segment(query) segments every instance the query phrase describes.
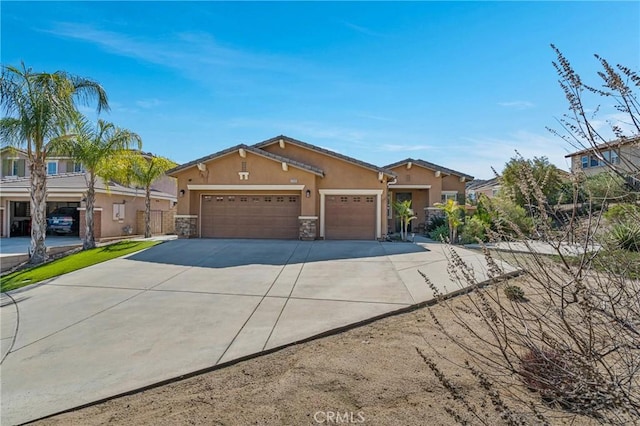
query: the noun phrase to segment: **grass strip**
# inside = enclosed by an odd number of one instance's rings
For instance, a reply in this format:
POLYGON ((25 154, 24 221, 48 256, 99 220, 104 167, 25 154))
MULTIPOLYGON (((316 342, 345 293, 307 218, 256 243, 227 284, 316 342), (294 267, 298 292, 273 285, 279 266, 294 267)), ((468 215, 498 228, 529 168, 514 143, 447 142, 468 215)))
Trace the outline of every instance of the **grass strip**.
POLYGON ((0 278, 0 291, 4 292, 15 289, 61 275, 109 260, 151 247, 159 243, 158 241, 122 241, 110 245, 79 252, 53 261, 45 264, 22 270, 9 274, 0 278))

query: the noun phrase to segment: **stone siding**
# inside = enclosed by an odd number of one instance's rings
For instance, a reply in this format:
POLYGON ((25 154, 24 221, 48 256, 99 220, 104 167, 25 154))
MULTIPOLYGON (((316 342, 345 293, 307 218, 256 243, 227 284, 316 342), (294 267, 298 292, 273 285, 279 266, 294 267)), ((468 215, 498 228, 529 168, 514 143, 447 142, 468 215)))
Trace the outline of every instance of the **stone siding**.
POLYGON ((179 238, 194 238, 198 236, 198 231, 197 226, 198 220, 197 216, 185 217, 181 216, 177 216, 175 219, 175 231, 179 238))
POLYGON ((315 240, 317 236, 317 218, 300 218, 299 221, 299 238, 302 240, 315 240))

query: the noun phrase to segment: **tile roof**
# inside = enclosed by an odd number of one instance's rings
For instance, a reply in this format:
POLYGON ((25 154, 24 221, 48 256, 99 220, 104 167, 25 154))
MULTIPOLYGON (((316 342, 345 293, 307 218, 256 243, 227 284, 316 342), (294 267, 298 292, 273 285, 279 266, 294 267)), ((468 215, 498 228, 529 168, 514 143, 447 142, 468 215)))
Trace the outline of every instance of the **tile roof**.
POLYGON ((260 156, 280 162, 284 162, 291 166, 310 172, 323 177, 325 172, 322 169, 282 156, 264 151, 253 146, 249 146, 244 144, 240 144, 189 162, 176 167, 167 171, 166 175, 172 175, 177 172, 196 166, 198 164, 233 153, 241 149, 245 150, 260 156))
POLYGON ((252 146, 259 149, 272 144, 277 143, 282 139, 286 142, 336 158, 362 167, 379 172, 383 173, 389 176, 395 177, 397 175, 390 170, 360 160, 314 145, 283 135, 281 135, 258 143, 252 146))
POLYGON ((629 144, 634 143, 640 143, 640 136, 636 135, 622 139, 618 139, 597 145, 596 147, 590 147, 568 154, 564 156, 567 158, 587 153, 592 152, 597 149, 599 151, 614 147, 618 147, 629 144))
MULTIPOLYGON (((84 193, 87 189, 87 180, 84 172, 68 173, 47 176, 47 191, 52 193, 59 191, 84 193)), ((97 176, 95 188, 97 192, 112 193, 122 195, 134 195, 144 196, 145 192, 144 189, 126 186, 113 182, 107 182, 103 179, 97 176)), ((7 196, 12 193, 20 193, 29 192, 30 188, 30 177, 21 177, 23 178, 2 179, 2 184, 0 192, 3 196, 7 196)), ((152 189, 152 197, 163 198, 174 200, 176 199, 176 195, 171 194, 152 189)))
POLYGON ((466 187, 466 190, 478 190, 482 188, 488 188, 501 185, 500 184, 500 180, 499 182, 500 177, 494 177, 494 178, 486 180, 474 180, 468 183, 466 187))
POLYGON ((408 158, 403 160, 390 164, 384 167, 390 169, 398 166, 404 164, 411 162, 412 163, 431 170, 439 171, 446 174, 450 174, 462 177, 464 177, 469 180, 473 180, 475 178, 473 176, 451 169, 432 163, 423 160, 417 159, 408 158))

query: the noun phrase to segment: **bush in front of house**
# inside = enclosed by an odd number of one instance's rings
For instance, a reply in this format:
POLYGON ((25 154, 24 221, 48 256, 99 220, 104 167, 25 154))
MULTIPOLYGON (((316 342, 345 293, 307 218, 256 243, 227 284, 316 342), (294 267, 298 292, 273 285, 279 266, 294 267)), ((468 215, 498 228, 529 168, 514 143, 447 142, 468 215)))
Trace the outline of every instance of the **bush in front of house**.
POLYGON ((461 242, 464 244, 473 244, 478 242, 478 240, 484 242, 488 241, 487 231, 489 224, 483 221, 481 217, 476 216, 472 216, 466 221, 461 234, 461 242))
POLYGON ((449 227, 445 224, 444 224, 437 227, 430 232, 428 234, 430 238, 436 241, 447 241, 449 237, 449 227))

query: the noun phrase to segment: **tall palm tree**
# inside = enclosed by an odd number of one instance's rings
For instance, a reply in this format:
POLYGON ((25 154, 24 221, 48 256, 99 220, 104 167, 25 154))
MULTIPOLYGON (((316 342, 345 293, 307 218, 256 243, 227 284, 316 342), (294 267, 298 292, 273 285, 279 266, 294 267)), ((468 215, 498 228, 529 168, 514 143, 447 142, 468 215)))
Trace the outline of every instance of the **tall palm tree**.
POLYGON ((110 174, 114 179, 127 184, 132 184, 144 188, 145 192, 145 238, 151 238, 151 223, 150 219, 151 209, 151 188, 152 184, 165 175, 166 171, 178 165, 171 160, 164 157, 150 155, 138 152, 121 157, 119 161, 112 162, 110 174))
POLYGON ((82 164, 87 173, 86 220, 86 230, 83 242, 83 249, 95 248, 94 220, 95 190, 96 177, 108 178, 109 172, 109 162, 114 159, 133 146, 140 150, 142 146, 142 141, 139 135, 126 129, 120 128, 109 122, 99 119, 96 127, 89 123, 84 116, 78 115, 73 128, 74 135, 61 150, 82 164))
POLYGON ((88 106, 91 101, 97 100, 97 111, 109 110, 106 92, 97 82, 60 71, 53 73, 40 73, 34 72, 22 63, 21 68, 3 65, 0 80, 0 104, 5 116, 0 119, 0 137, 2 144, 18 147, 26 147, 31 184, 30 199, 32 224, 31 228, 30 263, 37 264, 46 261, 46 159, 57 151, 58 145, 69 137, 64 131, 77 113, 76 102, 88 106))

